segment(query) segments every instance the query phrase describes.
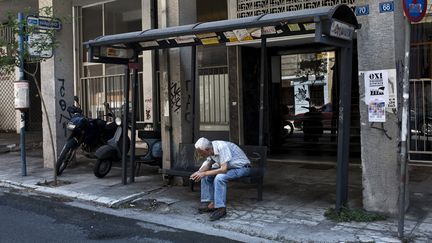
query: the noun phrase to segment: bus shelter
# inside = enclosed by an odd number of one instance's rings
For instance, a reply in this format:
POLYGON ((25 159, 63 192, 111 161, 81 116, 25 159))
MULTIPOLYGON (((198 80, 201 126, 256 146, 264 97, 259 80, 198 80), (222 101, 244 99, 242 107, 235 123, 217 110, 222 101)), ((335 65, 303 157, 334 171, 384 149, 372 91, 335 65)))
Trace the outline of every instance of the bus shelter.
MULTIPOLYGON (((312 40, 304 45, 320 46, 324 48, 332 48, 339 52, 340 58, 339 70, 340 84, 340 90, 347 91, 351 90, 353 43, 355 30, 361 28, 350 6, 342 5, 290 12, 272 13, 243 18, 201 23, 119 34, 98 37, 85 43, 89 51, 89 58, 90 62, 124 65, 126 81, 124 85, 124 110, 129 111, 130 74, 132 71, 132 86, 137 87, 138 77, 137 73, 138 55, 144 51, 171 48, 191 48, 191 67, 193 93, 195 94, 197 88, 196 81, 196 47, 200 45, 229 45, 252 44, 259 46, 261 54, 261 65, 259 105, 259 145, 264 145, 264 113, 266 98, 265 89, 268 79, 267 49, 269 44, 273 46, 283 46, 286 41, 294 37, 307 35, 312 36, 312 40)), ((340 209, 348 198, 348 171, 350 134, 351 92, 341 92, 339 100, 339 112, 337 138, 337 168, 336 191, 336 209, 340 209)), ((130 181, 134 182, 136 121, 135 119, 137 95, 132 92, 132 117, 123 116, 123 129, 128 130, 128 121, 131 125, 131 149, 130 164, 131 168, 130 181)), ((122 183, 127 184, 127 156, 123 153, 122 162, 122 183)), ((195 107, 195 95, 192 95, 192 107, 195 107)), ((192 117, 195 117, 195 109, 193 109, 192 117)))

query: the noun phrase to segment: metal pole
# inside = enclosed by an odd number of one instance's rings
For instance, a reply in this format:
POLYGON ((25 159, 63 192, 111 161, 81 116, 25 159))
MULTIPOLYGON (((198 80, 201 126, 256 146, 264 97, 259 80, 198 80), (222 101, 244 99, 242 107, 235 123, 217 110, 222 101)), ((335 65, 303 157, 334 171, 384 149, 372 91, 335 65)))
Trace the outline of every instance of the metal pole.
POLYGON ((133 73, 132 94, 132 104, 131 125, 131 148, 130 146, 131 152, 130 163, 131 169, 130 182, 134 182, 135 180, 135 167, 136 163, 135 161, 136 129, 136 110, 137 102, 138 80, 138 72, 137 67, 138 63, 133 69, 133 73))
POLYGON ((339 67, 340 77, 339 81, 340 83, 340 99, 338 131, 337 170, 336 195, 336 211, 340 212, 341 207, 348 201, 348 170, 349 156, 350 134, 351 106, 351 94, 352 72, 352 43, 348 46, 340 49, 340 69, 339 67))
POLYGON ((267 73, 267 52, 266 39, 264 36, 261 40, 261 62, 260 89, 260 93, 259 114, 259 145, 261 146, 263 145, 264 137, 264 105, 265 107, 264 100, 264 95, 267 73))
MULTIPOLYGON (((20 12, 19 14, 18 12, 19 34, 18 42, 19 48, 19 79, 20 81, 24 81, 24 39, 25 38, 24 33, 24 27, 23 23, 24 19, 24 14, 20 12)), ((22 176, 27 176, 26 159, 25 136, 25 112, 22 110, 20 110, 20 153, 22 165, 22 176)))
POLYGON ((408 114, 409 100, 409 72, 410 50, 410 23, 407 19, 405 22, 405 52, 404 65, 403 88, 403 100, 402 115, 401 138, 400 171, 399 192, 399 208, 398 231, 398 236, 403 239, 404 236, 404 228, 405 206, 406 189, 407 169, 407 148, 408 126, 409 112, 408 114))
POLYGON ((130 71, 128 66, 126 66, 125 69, 124 90, 123 105, 124 103, 123 118, 123 131, 122 136, 123 134, 122 141, 123 139, 122 150, 122 182, 125 186, 127 183, 127 148, 128 128, 128 124, 129 102, 129 90, 130 86, 129 84, 130 80, 130 76, 129 75, 130 71))
POLYGON ((196 134, 195 135, 196 123, 196 113, 195 115, 196 109, 196 83, 196 46, 191 46, 191 76, 192 96, 192 143, 194 143, 196 134))

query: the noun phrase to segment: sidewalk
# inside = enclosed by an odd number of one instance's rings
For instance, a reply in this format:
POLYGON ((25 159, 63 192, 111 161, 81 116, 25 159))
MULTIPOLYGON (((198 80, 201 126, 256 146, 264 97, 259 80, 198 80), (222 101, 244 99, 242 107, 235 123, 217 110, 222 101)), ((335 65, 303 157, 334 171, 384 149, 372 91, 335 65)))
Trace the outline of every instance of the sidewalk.
MULTIPOLYGON (((264 187, 264 200, 260 202, 256 201, 256 189, 248 185, 239 183, 231 183, 228 192, 228 216, 218 221, 212 222, 208 220, 208 215, 196 214, 196 208, 199 203, 199 187, 194 193, 184 186, 165 186, 157 167, 144 167, 135 183, 125 185, 121 184, 121 168, 115 167, 104 179, 98 179, 93 175, 92 168, 93 161, 79 156, 77 163, 65 170, 59 181, 70 183, 55 187, 40 186, 36 184, 52 180, 52 169, 43 167, 41 150, 36 149, 27 151, 28 177, 21 176, 21 166, 19 152, 0 153, 0 186, 31 190, 37 193, 44 193, 86 201, 107 207, 112 207, 114 212, 124 211, 128 216, 168 226, 211 234, 223 235, 243 241, 252 242, 278 241, 313 242, 399 242, 397 235, 397 218, 370 223, 337 223, 327 220, 323 215, 328 208, 334 207, 335 197, 335 167, 327 165, 310 165, 275 163, 268 164, 264 187)), ((405 235, 413 242, 432 242, 432 168, 416 168, 411 171, 410 193, 411 205, 405 221, 405 235)), ((361 207, 361 169, 351 166, 350 171, 349 199, 350 207, 361 207)))

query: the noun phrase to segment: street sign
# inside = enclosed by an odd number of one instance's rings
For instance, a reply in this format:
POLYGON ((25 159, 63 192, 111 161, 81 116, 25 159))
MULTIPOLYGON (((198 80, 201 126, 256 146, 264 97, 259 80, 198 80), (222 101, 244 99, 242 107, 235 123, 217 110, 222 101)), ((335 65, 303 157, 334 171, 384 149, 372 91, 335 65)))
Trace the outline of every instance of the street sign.
POLYGON ((59 19, 47 17, 39 16, 28 16, 27 19, 27 24, 30 26, 34 26, 39 29, 50 30, 60 30, 62 27, 61 22, 59 19))
POLYGON ((368 15, 369 13, 369 5, 364 5, 360 6, 357 6, 355 9, 355 15, 358 16, 368 15))
POLYGON ((42 58, 50 58, 53 56, 53 52, 52 48, 47 49, 43 47, 39 46, 41 42, 45 44, 45 46, 51 46, 52 44, 52 40, 48 34, 40 32, 41 33, 32 33, 32 34, 28 36, 27 45, 28 43, 28 50, 29 54, 31 57, 42 58))
POLYGON ((384 2, 379 4, 379 9, 380 13, 393 12, 394 10, 394 2, 392 1, 390 2, 384 2))
POLYGON ((403 5, 404 11, 408 19, 412 22, 418 22, 422 20, 425 15, 427 11, 427 0, 403 0, 403 5))

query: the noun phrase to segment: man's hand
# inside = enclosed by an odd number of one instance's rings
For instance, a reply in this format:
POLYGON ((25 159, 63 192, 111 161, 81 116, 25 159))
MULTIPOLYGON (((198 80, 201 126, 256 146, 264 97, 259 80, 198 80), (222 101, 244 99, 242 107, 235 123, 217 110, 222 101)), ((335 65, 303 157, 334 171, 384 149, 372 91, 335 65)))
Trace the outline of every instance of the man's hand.
POLYGON ((204 176, 205 178, 205 172, 198 171, 194 173, 190 176, 190 179, 194 180, 196 182, 200 181, 204 176))

